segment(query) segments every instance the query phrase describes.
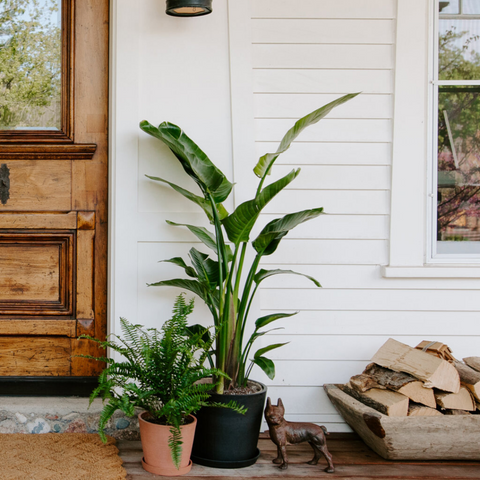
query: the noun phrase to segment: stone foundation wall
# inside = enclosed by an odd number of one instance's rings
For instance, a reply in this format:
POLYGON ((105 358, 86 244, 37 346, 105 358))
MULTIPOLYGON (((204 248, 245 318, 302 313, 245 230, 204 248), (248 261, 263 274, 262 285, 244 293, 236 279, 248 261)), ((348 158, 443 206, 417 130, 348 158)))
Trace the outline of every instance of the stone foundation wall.
MULTIPOLYGON (((0 433, 29 433, 33 434, 74 432, 81 433, 97 433, 102 406, 101 400, 95 400, 90 408, 88 408, 88 399, 81 398, 37 397, 0 397, 0 433)), ((139 434, 138 417, 126 417, 121 411, 117 411, 109 421, 105 430, 106 434, 118 439, 139 440, 139 434)))

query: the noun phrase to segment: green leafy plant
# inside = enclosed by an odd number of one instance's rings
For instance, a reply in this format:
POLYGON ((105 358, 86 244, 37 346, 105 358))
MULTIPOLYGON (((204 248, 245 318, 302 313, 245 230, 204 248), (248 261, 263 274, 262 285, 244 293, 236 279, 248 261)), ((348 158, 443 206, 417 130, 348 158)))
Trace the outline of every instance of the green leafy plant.
POLYGON ((242 414, 246 411, 233 402, 226 405, 208 403, 208 397, 212 387, 211 383, 198 383, 203 379, 213 376, 219 379, 226 375, 216 368, 204 368, 205 358, 214 341, 207 328, 197 329, 195 333, 187 328, 187 316, 193 311, 193 300, 186 304, 183 295, 179 295, 175 301, 172 318, 164 323, 160 330, 153 328, 146 329, 140 325, 133 325, 121 317, 123 337, 114 336, 118 341, 103 341, 87 336, 79 337, 89 339, 98 343, 104 349, 109 348, 123 356, 122 362, 107 358, 82 356, 108 363, 99 378, 99 386, 91 393, 90 404, 98 395, 109 402, 103 407, 99 423, 99 435, 106 442, 104 430, 108 421, 118 408, 129 416, 134 416, 136 407, 146 410, 155 423, 160 423, 170 426, 170 446, 173 461, 177 468, 180 462, 182 441, 180 426, 184 424, 187 417, 206 405, 231 408, 242 414))
MULTIPOLYGON (((261 283, 272 275, 287 274, 302 274, 287 270, 266 270, 260 268, 260 262, 263 257, 274 253, 282 239, 295 227, 322 214, 324 208, 316 208, 289 214, 268 223, 254 240, 250 241, 250 234, 264 207, 299 175, 301 169, 295 169, 282 178, 264 187, 266 179, 279 155, 286 151, 304 129, 322 119, 335 107, 344 103, 358 94, 348 94, 316 110, 297 121, 283 138, 276 152, 263 155, 253 170, 259 181, 255 198, 240 204, 230 215, 222 204, 230 195, 233 185, 198 146, 176 125, 165 122, 156 127, 144 120, 139 124, 142 130, 166 144, 181 164, 186 174, 194 180, 201 191, 201 195, 193 193, 165 179, 146 175, 150 179, 167 184, 176 191, 202 208, 213 227, 214 231, 198 226, 168 222, 173 225, 186 227, 207 247, 214 252, 208 255, 193 248, 189 252, 191 267, 180 256, 164 261, 179 265, 190 279, 179 278, 154 283, 150 286, 173 286, 189 290, 199 296, 210 309, 216 328, 216 340, 215 357, 216 367, 227 373, 231 380, 221 378, 217 385, 217 393, 223 393, 224 389, 246 385, 254 364, 258 365, 270 378, 274 378, 275 370, 273 361, 264 354, 285 344, 274 344, 260 349, 249 359, 254 341, 269 332, 262 329, 278 319, 289 317, 295 313, 277 313, 256 319, 254 333, 244 342, 247 320, 253 299, 261 283), (253 248, 254 257, 250 266, 245 265, 248 244, 253 248)), ((321 286, 317 280, 307 275, 303 275, 317 286, 321 286)))

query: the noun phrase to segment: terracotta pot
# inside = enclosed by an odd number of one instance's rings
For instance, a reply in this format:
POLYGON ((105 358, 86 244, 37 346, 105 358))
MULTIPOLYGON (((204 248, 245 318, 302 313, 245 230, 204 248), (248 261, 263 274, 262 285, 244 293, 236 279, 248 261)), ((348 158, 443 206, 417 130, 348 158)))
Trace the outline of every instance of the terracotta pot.
POLYGON ((138 415, 139 420, 140 432, 143 451, 144 456, 142 460, 143 468, 148 472, 164 476, 177 476, 185 474, 190 471, 192 464, 190 459, 191 453, 197 421, 195 417, 191 415, 189 417, 192 421, 180 427, 182 436, 182 453, 179 470, 176 468, 171 457, 171 451, 168 443, 170 435, 170 427, 165 425, 160 425, 149 422, 143 419, 148 416, 148 412, 144 412, 138 415))

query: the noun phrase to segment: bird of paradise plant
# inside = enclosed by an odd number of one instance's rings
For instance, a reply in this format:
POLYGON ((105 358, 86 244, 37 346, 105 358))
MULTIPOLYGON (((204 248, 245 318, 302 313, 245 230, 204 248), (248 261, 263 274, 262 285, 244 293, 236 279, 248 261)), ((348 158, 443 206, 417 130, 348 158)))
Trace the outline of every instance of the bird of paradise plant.
POLYGON ((232 191, 233 185, 198 146, 176 125, 165 122, 156 127, 144 120, 139 125, 143 131, 160 140, 169 148, 181 164, 186 174, 196 182, 202 195, 195 194, 165 179, 146 175, 151 179, 166 184, 201 208, 213 226, 213 232, 203 227, 167 221, 171 225, 187 227, 213 253, 205 254, 192 247, 189 252, 191 267, 180 257, 164 260, 182 268, 189 279, 182 278, 160 281, 150 286, 173 286, 188 290, 199 296, 205 303, 213 316, 216 332, 215 364, 218 369, 225 372, 230 379, 220 379, 215 390, 221 394, 227 388, 242 387, 246 385, 254 364, 258 365, 270 379, 275 377, 275 367, 273 361, 264 355, 270 351, 286 344, 283 343, 272 344, 256 351, 250 360, 250 353, 255 340, 267 333, 264 328, 277 320, 295 315, 295 313, 275 313, 256 319, 254 333, 244 343, 247 321, 254 297, 261 283, 271 276, 282 274, 302 275, 320 287, 317 279, 289 270, 266 270, 259 267, 262 258, 275 252, 282 239, 295 227, 322 214, 324 208, 314 208, 289 214, 268 223, 254 240, 250 240, 250 234, 264 207, 299 175, 300 169, 295 169, 280 179, 264 186, 266 180, 278 156, 286 151, 304 129, 322 119, 334 108, 353 98, 358 94, 348 94, 316 110, 302 118, 285 134, 276 152, 263 155, 254 168, 254 173, 260 179, 254 198, 241 204, 229 215, 223 204, 232 191), (254 257, 250 266, 245 265, 248 245, 253 248, 254 257))

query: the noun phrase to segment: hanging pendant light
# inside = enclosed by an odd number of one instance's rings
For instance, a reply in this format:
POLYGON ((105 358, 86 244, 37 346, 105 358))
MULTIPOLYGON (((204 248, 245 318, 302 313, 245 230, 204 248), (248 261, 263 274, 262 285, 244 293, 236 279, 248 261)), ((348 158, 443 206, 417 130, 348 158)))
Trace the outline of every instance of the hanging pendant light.
POLYGON ((167 0, 166 5, 166 12, 168 15, 182 17, 189 17, 205 15, 212 13, 212 0, 167 0))

